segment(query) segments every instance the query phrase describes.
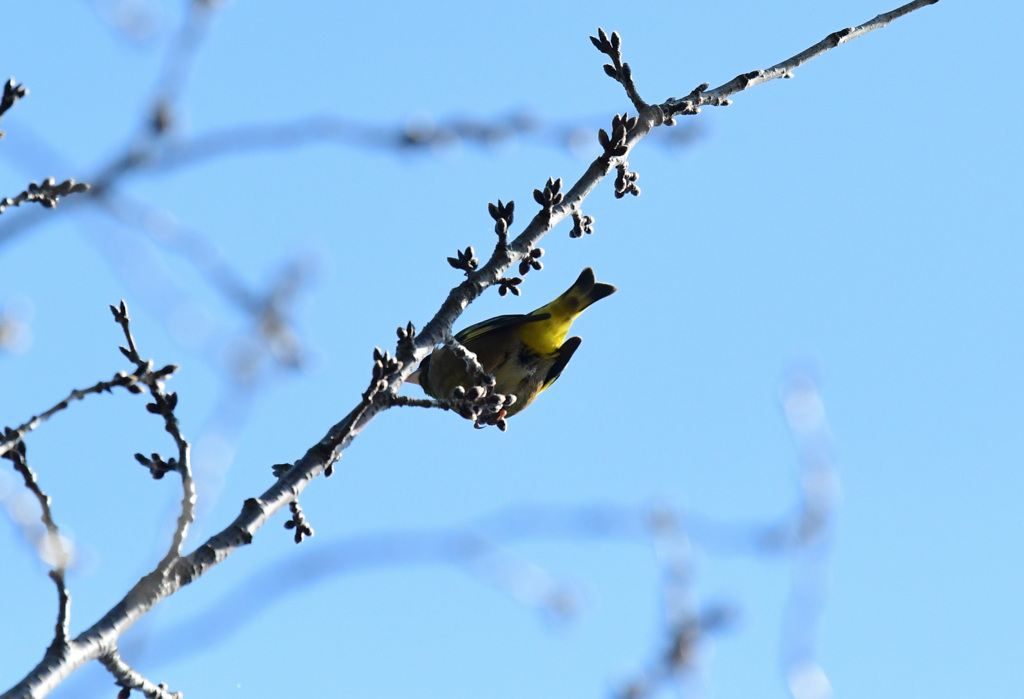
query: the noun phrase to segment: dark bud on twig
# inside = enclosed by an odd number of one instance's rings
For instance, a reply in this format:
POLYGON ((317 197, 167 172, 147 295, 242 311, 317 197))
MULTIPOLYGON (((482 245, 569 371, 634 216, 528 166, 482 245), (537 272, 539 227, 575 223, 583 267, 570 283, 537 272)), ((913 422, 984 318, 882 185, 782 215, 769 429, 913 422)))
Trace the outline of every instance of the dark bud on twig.
POLYGON ((525 276, 531 269, 539 270, 543 269, 543 263, 538 259, 544 255, 544 250, 541 248, 532 248, 526 258, 520 261, 519 266, 519 274, 525 276))
POLYGON ((503 278, 499 279, 499 296, 505 296, 510 290, 512 294, 517 296, 521 294, 521 290, 518 288, 523 280, 519 277, 513 277, 511 278, 503 278))
POLYGON ((506 251, 508 246, 507 239, 508 230, 513 221, 514 215, 514 201, 509 201, 507 205, 498 200, 497 204, 489 203, 488 206, 489 213, 495 221, 495 225, 494 230, 498 237, 496 248, 497 252, 502 252, 506 251))
POLYGON ((613 55, 619 45, 620 41, 618 37, 617 32, 613 32, 614 44, 609 38, 603 29, 599 27, 598 32, 598 37, 590 36, 590 40, 599 51, 608 55, 613 55))
POLYGON ((397 330, 397 335, 399 340, 411 340, 415 338, 416 331, 412 321, 408 322, 406 327, 399 327, 397 330))
MULTIPOLYGON (((696 87, 684 98, 680 100, 673 98, 668 101, 674 104, 666 115, 670 121, 665 122, 671 125, 675 123, 673 116, 681 114, 684 115, 695 115, 700 113, 700 108, 698 105, 702 99, 702 95, 709 87, 711 83, 705 82, 696 87)), ((722 106, 728 106, 733 101, 724 99, 721 103, 722 106)))
POLYGON ((572 212, 573 226, 570 232, 570 238, 579 238, 586 234, 593 234, 593 229, 594 217, 582 214, 578 211, 572 212))
POLYGON ((631 130, 636 127, 639 121, 638 116, 629 117, 627 112, 620 115, 615 115, 613 118, 613 130, 618 131, 621 126, 626 130, 631 130))
MULTIPOLYGON (((0 115, 7 111, 18 99, 22 98, 28 94, 28 89, 21 84, 16 84, 14 78, 9 78, 4 85, 2 96, 0 96, 0 115)), ((5 135, 0 130, 0 139, 5 135)))
POLYGON ((162 380, 168 378, 180 368, 178 365, 170 364, 153 373, 154 380, 162 380))
POLYGON ((283 476, 287 471, 291 469, 293 464, 287 463, 283 463, 281 464, 276 464, 272 466, 272 472, 275 478, 279 478, 283 476))
POLYGON ((615 183, 615 194, 616 198, 621 198, 628 194, 639 196, 641 192, 640 188, 635 183, 638 178, 638 173, 629 171, 627 162, 623 162, 617 166, 618 173, 615 183))
POLYGON ((0 115, 7 111, 17 100, 25 97, 28 93, 28 89, 22 84, 17 84, 13 78, 9 78, 5 84, 0 102, 0 115))
POLYGON ((297 501, 294 501, 289 504, 292 514, 292 518, 283 526, 287 529, 295 529, 294 540, 297 545, 302 542, 303 538, 314 535, 312 527, 307 522, 297 501))
POLYGON ((489 202, 488 209, 491 216, 495 221, 504 219, 508 227, 513 223, 514 205, 514 201, 510 201, 504 205, 499 198, 497 205, 489 202))
POLYGON ((161 101, 156 105, 151 114, 150 119, 150 128, 155 135, 161 135, 168 131, 172 127, 174 120, 172 114, 171 106, 167 102, 161 101))
POLYGON ((478 267, 479 262, 475 256, 475 252, 472 246, 468 246, 464 251, 457 251, 457 258, 448 257, 447 261, 453 268, 465 271, 467 275, 478 267))
POLYGON ((412 351, 416 334, 416 328, 410 320, 405 327, 398 327, 396 332, 398 337, 398 351, 412 351))
POLYGON ((604 151, 604 156, 608 159, 625 156, 628 152, 627 139, 629 131, 637 125, 638 121, 637 117, 630 118, 626 113, 614 116, 612 123, 612 132, 610 136, 603 129, 599 130, 598 139, 601 146, 604 151))
POLYGON ((621 36, 616 32, 612 32, 610 39, 603 29, 598 28, 598 37, 590 36, 591 41, 598 50, 612 59, 613 64, 605 64, 603 68, 606 74, 622 84, 630 78, 629 65, 622 62, 621 45, 621 36))
POLYGON ((139 453, 133 455, 137 462, 149 469, 153 479, 157 480, 162 479, 165 474, 170 471, 176 470, 177 466, 177 461, 173 457, 165 462, 159 454, 153 453, 149 458, 139 453))
POLYGON ((391 357, 389 351, 383 351, 378 347, 374 347, 374 360, 373 377, 374 381, 382 380, 385 375, 399 368, 402 364, 395 358, 391 357))
POLYGON ((109 305, 116 322, 120 324, 124 324, 130 321, 125 301, 122 300, 118 308, 112 305, 109 305))
POLYGON ((556 179, 548 178, 543 191, 538 189, 534 189, 534 197, 536 202, 542 206, 545 213, 549 215, 554 207, 559 205, 565 197, 561 192, 562 182, 561 178, 556 179))
POLYGON ((9 427, 4 427, 4 441, 8 443, 15 442, 14 446, 6 452, 3 457, 13 461, 19 456, 24 458, 26 454, 26 446, 17 431, 9 427))

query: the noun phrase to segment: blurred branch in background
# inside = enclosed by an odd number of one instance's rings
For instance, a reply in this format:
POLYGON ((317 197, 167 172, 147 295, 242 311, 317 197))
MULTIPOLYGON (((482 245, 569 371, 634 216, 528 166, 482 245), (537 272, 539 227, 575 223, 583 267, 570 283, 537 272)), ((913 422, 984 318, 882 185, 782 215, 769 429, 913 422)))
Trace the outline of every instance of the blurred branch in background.
MULTIPOLYGON (((423 117, 390 126, 333 115, 301 117, 282 123, 238 125, 182 139, 177 129, 178 116, 184 109, 181 100, 198 51, 208 34, 217 3, 190 2, 180 27, 167 45, 164 60, 143 117, 127 144, 88 178, 93 188, 86 203, 146 236, 157 246, 181 256, 199 271, 208 284, 235 308, 253 318, 253 337, 267 344, 270 357, 285 367, 295 368, 304 352, 289 313, 273 300, 273 292, 253 289, 206 234, 186 228, 170 211, 129 197, 119 189, 124 182, 136 175, 166 173, 211 159, 243 152, 297 147, 312 143, 325 143, 400 153, 433 153, 462 144, 491 148, 514 140, 576 151, 583 155, 594 151, 593 135, 602 119, 581 119, 573 123, 546 122, 524 110, 490 118, 452 118, 435 122, 423 117)), ((91 3, 104 22, 130 37, 139 35, 139 25, 150 26, 157 14, 153 7, 140 1, 95 0, 91 3)), ((29 215, 0 220, 0 247, 44 222, 42 217, 29 215)), ((684 147, 700 136, 703 127, 690 123, 684 128, 661 130, 651 138, 667 147, 684 147)), ((39 135, 35 137, 39 149, 52 150, 39 135)))
POLYGON ((661 570, 662 634, 643 670, 611 691, 615 699, 642 699, 675 689, 684 696, 700 696, 707 654, 702 652, 713 636, 736 625, 743 608, 742 601, 701 600, 693 587, 700 576, 694 557, 698 550, 708 560, 741 555, 754 559, 773 558, 791 566, 791 582, 780 643, 782 673, 795 699, 824 699, 832 695, 830 685, 816 658, 817 627, 825 599, 827 567, 839 491, 829 432, 818 387, 806 374, 790 376, 781 396, 783 410, 797 449, 798 464, 796 505, 776 521, 743 524, 729 523, 697 516, 670 505, 516 505, 449 529, 372 533, 324 542, 268 564, 193 616, 165 626, 149 624, 121 645, 125 651, 153 666, 198 653, 226 641, 271 607, 310 588, 334 579, 371 570, 417 566, 451 566, 506 595, 550 621, 569 621, 585 609, 579 592, 584 586, 514 553, 514 547, 534 541, 600 544, 619 541, 652 547, 653 563, 661 570), (207 630, 200 638, 193 631, 200 625, 207 630))
MULTIPOLYGON (((293 319, 295 305, 317 271, 313 260, 303 257, 282 261, 276 274, 261 284, 253 284, 208 233, 194 229, 166 207, 129 194, 125 185, 134 177, 165 174, 228 155, 320 143, 401 154, 434 154, 463 145, 492 148, 509 143, 531 143, 588 156, 595 150, 593 135, 603 118, 581 119, 571 122, 546 121, 524 110, 484 118, 456 117, 440 120, 418 117, 390 125, 332 115, 309 116, 272 124, 246 124, 194 135, 180 133, 186 86, 196 66, 198 50, 208 38, 218 3, 188 2, 179 26, 166 43, 162 64, 142 108, 142 116, 119 150, 86 178, 93 188, 62 205, 56 212, 20 211, 0 218, 0 248, 46 222, 41 214, 69 216, 92 228, 85 238, 98 247, 125 284, 152 310, 179 344, 214 360, 227 380, 212 427, 230 413, 237 417, 226 420, 234 425, 248 413, 247 404, 275 369, 300 370, 310 353, 293 319), (177 282, 162 259, 164 255, 178 256, 194 268, 209 289, 249 320, 245 330, 226 339, 218 329, 226 325, 200 291, 177 282), (85 211, 99 212, 109 225, 96 225, 96 219, 81 222, 85 211), (120 231, 142 234, 136 242, 120 231)), ((149 45, 162 18, 158 5, 142 0, 88 0, 102 22, 120 37, 149 45)), ((75 167, 42 136, 25 127, 27 145, 21 144, 25 166, 35 168, 40 156, 69 169, 75 167)), ((702 134, 702 125, 696 123, 658 131, 650 137, 667 148, 686 147, 702 134)), ((14 338, 30 338, 27 317, 7 324, 0 320, 0 349, 11 347, 14 338)), ((232 454, 237 429, 220 434, 201 434, 196 442, 223 444, 218 454, 232 454)), ((200 448, 195 459, 207 464, 200 448)))
MULTIPOLYGON (((573 590, 542 567, 511 554, 508 547, 526 538, 585 540, 628 539, 651 545, 662 574, 663 635, 657 651, 638 676, 616 690, 618 697, 651 697, 691 678, 700 665, 700 648, 709 635, 727 626, 736 614, 732 605, 702 602, 694 592, 694 547, 717 553, 785 556, 793 571, 781 642, 781 666, 789 688, 796 699, 820 699, 831 695, 828 679, 816 660, 816 632, 822 608, 838 485, 822 403, 813 380, 796 375, 783 392, 783 408, 800 457, 799 498, 793 513, 777 521, 747 525, 715 523, 670 508, 560 507, 517 507, 454 530, 385 534, 343 541, 280 561, 198 617, 176 625, 143 643, 163 661, 201 649, 193 630, 199 622, 211 631, 204 644, 226 638, 261 609, 315 581, 361 569, 422 563, 454 565, 553 619, 573 614, 577 606, 573 590)), ((175 139, 181 97, 199 45, 207 35, 213 3, 192 2, 177 37, 170 44, 150 105, 129 144, 90 178, 94 188, 58 211, 59 216, 87 207, 104 215, 110 223, 142 233, 155 248, 183 256, 216 292, 251 320, 249 337, 259 349, 235 359, 234 382, 254 387, 260 373, 252 368, 268 355, 277 367, 301 368, 305 350, 289 314, 292 303, 308 277, 308 268, 291 262, 263 290, 249 284, 208 236, 182 224, 168 211, 125 194, 120 186, 134 175, 166 172, 234 152, 323 141, 396 152, 430 152, 462 142, 489 147, 515 138, 576 149, 579 126, 551 125, 518 113, 488 121, 454 120, 440 124, 416 123, 388 128, 354 122, 338 117, 311 117, 281 124, 238 127, 187 139, 175 139)), ((745 75, 742 88, 728 84, 708 93, 700 87, 677 104, 679 114, 693 113, 702 104, 725 104, 723 96, 774 76, 775 68, 745 75)), ((0 245, 43 221, 36 210, 0 219, 0 245)), ((701 134, 696 127, 657 130, 685 144, 701 134)), ((0 347, 18 331, 17 321, 0 314, 0 347)), ((615 63, 619 82, 628 82, 624 64, 615 63)), ((856 35, 837 32, 834 45, 856 35)))
MULTIPOLYGON (((265 350, 265 355, 284 368, 299 368, 305 353, 291 319, 290 303, 304 280, 295 277, 309 268, 293 261, 285 266, 285 272, 262 290, 251 286, 209 236, 187 228, 164 208, 144 203, 124 193, 119 187, 130 174, 160 159, 160 152, 174 125, 173 115, 180 111, 180 101, 194 66, 198 49, 207 36, 215 2, 189 2, 182 23, 169 42, 142 119, 119 153, 95 170, 96 184, 78 204, 103 213, 118 225, 143 233, 156 248, 177 254, 194 267, 213 290, 250 319, 250 337, 265 350)), ((153 287, 154 281, 166 276, 159 264, 147 264, 148 255, 126 255, 117 245, 101 249, 119 272, 130 266, 135 272, 123 280, 131 287, 153 287), (132 257, 130 265, 124 263, 124 257, 132 257), (141 262, 147 269, 136 269, 141 262)), ((132 32, 121 20, 127 17, 155 17, 151 7, 136 2, 93 2, 98 14, 131 36, 132 32)), ((0 245, 33 229, 45 220, 38 216, 21 216, 0 221, 0 245)), ((227 376, 246 383, 254 378, 251 353, 243 358, 229 358, 227 376)), ((66 160, 37 133, 35 150, 55 160, 66 160)), ((207 304, 194 302, 203 308, 190 314, 213 319, 216 315, 205 310, 207 304)), ((167 323, 185 314, 163 313, 158 315, 167 323)), ((184 296, 186 292, 178 285, 173 295, 184 296)), ((176 287, 165 283, 164 292, 176 287)), ((126 21, 130 28, 135 26, 136 20, 126 21)), ((82 187, 69 180, 71 188, 82 187)))
MULTIPOLYGON (((226 381, 216 413, 197 441, 196 463, 210 465, 215 481, 226 469, 251 402, 269 377, 303 368, 310 353, 293 317, 301 292, 309 288, 318 268, 309 256, 282 261, 270 279, 256 285, 216 243, 217 236, 195 229, 166 207, 130 194, 127 185, 132 178, 167 174, 217 158, 259 150, 293 148, 319 143, 405 155, 433 155, 465 145, 489 149, 516 142, 566 150, 589 158, 597 148, 593 135, 604 118, 586 118, 561 122, 545 120, 523 109, 487 117, 454 117, 436 120, 421 116, 390 125, 333 115, 305 116, 277 123, 239 125, 190 136, 180 131, 187 82, 196 68, 198 52, 208 37, 219 4, 212 2, 188 2, 179 25, 166 42, 162 64, 140 108, 142 115, 120 149, 85 178, 93 187, 64 202, 56 211, 10 211, 0 219, 0 248, 50 220, 43 216, 63 215, 90 229, 84 237, 109 259, 113 270, 181 345, 216 363, 226 381), (178 256, 194 269, 209 289, 248 320, 244 331, 224 330, 227 325, 201 291, 175 279, 163 257, 178 256), (206 456, 203 445, 218 444, 215 454, 206 456), (86 212, 98 212, 102 219, 85 218, 86 212)), ((151 46, 163 19, 158 5, 142 0, 87 0, 101 21, 120 38, 151 46)), ((51 145, 46 137, 20 124, 23 134, 17 143, 25 169, 37 169, 40 158, 64 169, 82 171, 51 145)), ((0 351, 29 347, 31 316, 0 315, 0 351)), ((704 126, 694 122, 650 134, 653 141, 668 149, 685 148, 702 135, 704 126)), ((11 82, 5 95, 3 112, 27 92, 11 82)), ((29 190, 6 202, 13 205, 32 200, 29 190)), ((84 188, 70 179, 61 185, 76 192, 84 188)), ((195 476, 200 481, 208 477, 201 466, 195 476)), ((206 507, 216 499, 203 499, 206 507)))
MULTIPOLYGON (((149 470, 152 477, 158 480, 171 471, 181 476, 183 493, 179 513, 169 549, 155 569, 136 584, 129 595, 137 605, 144 606, 146 597, 156 597, 155 592, 178 560, 195 512, 196 493, 191 470, 190 445, 182 434, 174 411, 178 400, 177 394, 165 390, 164 383, 179 368, 172 364, 154 370, 154 362, 140 356, 129 326, 130 320, 126 304, 123 300, 119 306, 110 308, 125 337, 125 344, 117 349, 133 364, 133 372, 121 371, 108 381, 100 381, 84 389, 75 389, 64 399, 15 428, 5 427, 0 438, 0 458, 10 460, 34 499, 36 507, 26 506, 25 499, 10 498, 0 489, 0 502, 45 566, 58 591, 59 607, 54 637, 37 668, 22 684, 11 689, 10 696, 44 695, 64 677, 53 668, 78 662, 83 658, 100 659, 127 692, 133 687, 148 688, 150 684, 119 659, 116 634, 88 645, 79 644, 70 631, 70 596, 66 583, 66 572, 76 552, 67 537, 61 534, 52 513, 51 498, 40 486, 36 474, 28 465, 25 437, 52 417, 91 396, 113 392, 115 388, 123 388, 134 395, 147 394, 153 401, 145 406, 148 413, 162 417, 165 431, 174 439, 177 450, 175 457, 166 458, 155 452, 148 457, 137 453, 134 459, 149 470)), ((149 696, 161 697, 173 695, 146 689, 149 696)))
POLYGON ((789 379, 782 396, 782 405, 799 457, 800 508, 787 540, 797 544, 793 551, 791 588, 783 623, 781 664, 788 687, 795 699, 826 699, 832 695, 831 685, 824 671, 817 662, 817 628, 823 612, 828 580, 828 566, 833 540, 833 530, 840 493, 839 475, 834 462, 832 440, 822 399, 815 382, 807 374, 796 374, 789 379))
POLYGON ((91 6, 97 17, 116 37, 141 45, 149 44, 154 38, 161 21, 160 7, 150 0, 82 0, 91 6))
MULTIPOLYGON (((55 177, 47 177, 41 183, 31 182, 26 189, 14 196, 0 198, 0 215, 9 207, 18 207, 25 203, 40 203, 44 208, 51 209, 56 207, 60 197, 86 192, 90 189, 90 185, 83 183, 77 183, 71 178, 57 184, 55 177)), ((28 95, 28 89, 21 84, 16 83, 15 78, 9 78, 4 85, 3 91, 0 95, 0 117, 18 101, 28 95)), ((0 130, 0 139, 5 134, 0 130)))

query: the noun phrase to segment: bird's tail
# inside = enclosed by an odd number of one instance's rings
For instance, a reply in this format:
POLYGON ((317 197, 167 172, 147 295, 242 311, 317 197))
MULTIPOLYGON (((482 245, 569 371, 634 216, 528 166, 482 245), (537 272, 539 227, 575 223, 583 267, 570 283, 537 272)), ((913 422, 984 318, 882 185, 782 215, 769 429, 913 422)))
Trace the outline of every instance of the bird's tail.
POLYGON ((597 282, 592 268, 588 267, 583 270, 578 278, 570 288, 552 302, 534 311, 530 315, 547 314, 551 316, 550 320, 522 326, 523 338, 527 345, 545 353, 553 352, 565 340, 572 322, 591 304, 614 293, 618 289, 610 284, 597 282))

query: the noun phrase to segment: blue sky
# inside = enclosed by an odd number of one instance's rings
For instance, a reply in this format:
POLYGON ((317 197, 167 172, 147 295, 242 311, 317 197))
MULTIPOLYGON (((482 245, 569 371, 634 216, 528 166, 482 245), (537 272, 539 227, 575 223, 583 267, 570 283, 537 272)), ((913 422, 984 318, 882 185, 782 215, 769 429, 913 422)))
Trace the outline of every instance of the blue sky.
MULTIPOLYGON (((841 484, 824 558, 730 551, 694 532, 686 590, 688 603, 734 609, 729 625, 704 642, 684 696, 785 697, 786 603, 801 570, 820 573, 822 610, 811 628, 815 655, 837 697, 1016 696, 1024 689, 1020 492, 1024 492, 1024 264, 1019 9, 1015 4, 938 3, 815 59, 789 79, 761 85, 680 124, 682 146, 655 132, 629 157, 643 194, 616 201, 606 180, 583 205, 596 219, 595 234, 572 241, 565 223, 545 238, 545 270, 527 275, 521 298, 485 294, 458 325, 539 307, 565 289, 586 265, 620 292, 589 309, 573 328, 584 342, 558 383, 500 434, 447 413, 405 409, 380 416, 345 453, 334 478, 313 482, 300 501, 317 534, 297 548, 277 518, 244 550, 157 608, 124 638, 124 658, 151 679, 193 696, 561 696, 600 697, 647 665, 664 642, 665 545, 634 527, 616 536, 573 536, 537 514, 601 506, 639 518, 653 506, 726 525, 772 524, 797 506, 802 441, 791 434, 780 398, 793 374, 814 376, 828 421, 810 445, 828 456, 841 484), (499 538, 501 551, 471 569, 428 556, 431 533, 470 528, 499 538), (555 622, 530 602, 547 585, 574 591, 578 614, 555 622), (492 518, 510 509, 539 533, 504 537, 492 518)), ((270 465, 296 459, 354 405, 367 385, 374 346, 393 347, 395 326, 426 323, 460 275, 444 262, 460 248, 493 246, 487 202, 515 199, 517 232, 532 213, 532 191, 552 175, 573 182, 596 153, 596 138, 566 148, 566 132, 593 133, 630 105, 587 38, 598 26, 619 31, 641 95, 651 103, 785 59, 831 33, 893 8, 875 1, 749 3, 748 2, 490 6, 311 2, 278 7, 227 2, 214 14, 181 87, 171 144, 225 129, 329 116, 383 129, 530 114, 540 129, 484 148, 468 141, 418 152, 323 139, 258 148, 125 177, 117 192, 144 208, 148 232, 68 198, 54 211, 11 209, 0 216, 0 305, 27 333, 0 358, 0 425, 18 424, 79 388, 127 369, 107 304, 127 300, 141 354, 182 366, 174 380, 183 432, 194 442, 200 508, 189 550, 233 520, 242 501, 271 485, 270 465), (295 262, 304 281, 289 309, 306 361, 300 372, 274 365, 252 340, 252 319, 205 278, 190 258, 153 232, 170 219, 216 251, 249 287, 263 290, 295 262), (240 357, 257 358, 246 382, 230 376, 240 357), (27 216, 38 220, 12 237, 4 234, 27 216)), ((48 176, 86 180, 125 148, 139 127, 183 16, 180 3, 140 2, 153 31, 131 40, 107 22, 116 3, 80 2, 41 12, 28 5, 7 8, 0 69, 32 90, 1 121, 0 196, 48 176)), ((74 634, 96 621, 162 554, 180 494, 171 478, 153 482, 131 455, 170 450, 170 442, 136 396, 93 396, 32 434, 27 453, 79 558, 70 578, 74 634)), ((15 522, 22 490, 6 462, 1 471, 0 578, 0 687, 9 687, 34 665, 51 639, 57 601, 44 569, 15 522)), ((75 673, 54 696, 111 696, 110 678, 95 664, 75 673)))

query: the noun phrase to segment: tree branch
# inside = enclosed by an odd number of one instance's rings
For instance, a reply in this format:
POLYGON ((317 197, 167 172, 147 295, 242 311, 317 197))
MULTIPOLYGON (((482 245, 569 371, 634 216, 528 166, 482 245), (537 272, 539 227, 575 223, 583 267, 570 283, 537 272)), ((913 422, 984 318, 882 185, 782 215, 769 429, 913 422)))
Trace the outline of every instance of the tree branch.
POLYGON ((5 197, 0 200, 0 215, 10 206, 19 206, 24 203, 38 203, 47 208, 55 208, 61 196, 88 191, 91 185, 84 183, 76 183, 74 179, 69 179, 57 184, 55 178, 51 177, 46 179, 40 184, 32 181, 27 188, 14 197, 5 197))
POLYGON ((379 413, 393 406, 395 393, 423 358, 450 335, 452 326, 467 306, 490 286, 499 283, 513 263, 526 258, 544 236, 563 219, 579 212, 583 199, 613 170, 625 171, 629 151, 656 126, 672 123, 672 114, 696 113, 703 104, 726 104, 726 96, 764 81, 791 74, 795 67, 825 51, 937 0, 917 0, 857 28, 835 33, 817 45, 770 69, 742 76, 708 93, 703 85, 682 100, 668 100, 662 105, 644 106, 636 119, 618 118, 604 152, 590 164, 585 173, 565 193, 549 179, 542 208, 511 243, 496 246, 488 262, 467 274, 468 279, 452 289, 438 311, 417 336, 400 338, 394 358, 387 362, 375 361, 373 380, 355 408, 289 468, 282 469, 277 482, 258 497, 246 500, 234 522, 186 556, 173 559, 168 567, 162 565, 139 581, 118 604, 71 642, 67 653, 58 658, 48 656, 3 697, 41 697, 84 662, 114 653, 118 638, 158 602, 203 575, 242 546, 251 543, 256 532, 281 508, 294 502, 317 474, 329 474, 344 449, 379 413))
POLYGON ((155 684, 130 667, 121 657, 117 647, 100 656, 99 660, 114 677, 117 684, 123 688, 118 695, 119 699, 128 699, 133 688, 141 691, 149 699, 182 699, 182 692, 170 692, 165 684, 155 684))
MULTIPOLYGON (((151 372, 152 361, 141 359, 129 327, 130 319, 123 299, 119 307, 110 306, 115 320, 121 327, 127 342, 127 349, 121 348, 126 357, 137 365, 136 373, 141 375, 140 382, 148 387, 155 401, 146 406, 150 413, 160 415, 164 420, 165 429, 178 447, 178 457, 167 462, 168 466, 179 473, 182 482, 183 494, 180 513, 169 551, 157 566, 156 571, 164 574, 180 555, 189 527, 195 517, 196 491, 191 469, 190 444, 182 435, 174 410, 177 404, 177 393, 166 393, 161 379, 165 374, 151 372)), ((150 468, 156 478, 162 477, 164 470, 154 471, 150 468)), ((147 465, 145 458, 141 459, 136 459, 147 465)))
POLYGON ((753 86, 779 78, 792 78, 794 70, 808 61, 838 46, 884 26, 901 17, 923 7, 937 3, 940 0, 915 0, 891 11, 880 14, 868 21, 856 27, 843 29, 832 33, 819 42, 799 53, 765 70, 758 70, 740 75, 728 82, 712 90, 706 90, 708 83, 699 86, 686 97, 681 99, 671 98, 660 106, 669 118, 677 114, 692 115, 699 113, 701 106, 728 106, 731 102, 729 96, 753 86))
MULTIPOLYGON (((4 85, 2 96, 0 96, 0 117, 16 103, 20 99, 26 96, 29 91, 21 84, 17 84, 12 76, 4 85)), ((0 130, 0 139, 4 134, 0 130)))

